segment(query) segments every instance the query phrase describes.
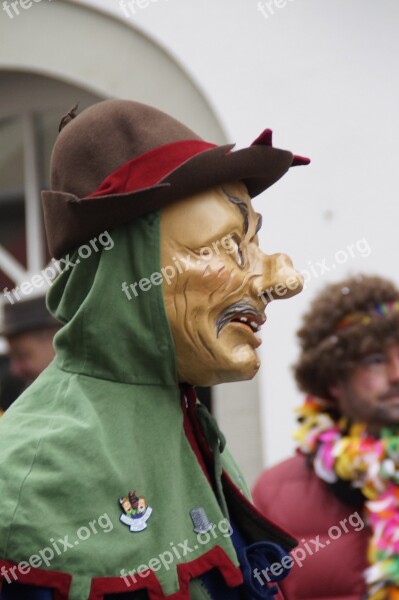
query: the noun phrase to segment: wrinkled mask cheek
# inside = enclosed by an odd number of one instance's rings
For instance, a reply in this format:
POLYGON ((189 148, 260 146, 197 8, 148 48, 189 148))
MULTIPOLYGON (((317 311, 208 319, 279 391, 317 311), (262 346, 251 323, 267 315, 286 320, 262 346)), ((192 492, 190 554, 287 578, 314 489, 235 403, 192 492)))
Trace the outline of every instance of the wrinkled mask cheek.
POLYGON ((237 291, 238 281, 232 281, 232 268, 228 269, 219 258, 207 262, 199 260, 196 254, 192 253, 191 268, 183 273, 177 273, 171 285, 165 284, 163 289, 167 314, 175 345, 179 379, 194 384, 208 385, 212 383, 219 382, 221 369, 226 368, 226 352, 230 362, 234 350, 231 340, 217 337, 216 324, 216 318, 225 298, 237 291))
POLYGON ((208 301, 211 288, 208 283, 204 285, 203 273, 206 267, 196 265, 190 272, 178 273, 172 285, 164 285, 163 289, 166 311, 175 345, 176 357, 179 379, 194 384, 198 384, 211 375, 210 371, 215 368, 214 362, 215 358, 208 340, 215 338, 215 326, 211 314, 211 307, 208 301))

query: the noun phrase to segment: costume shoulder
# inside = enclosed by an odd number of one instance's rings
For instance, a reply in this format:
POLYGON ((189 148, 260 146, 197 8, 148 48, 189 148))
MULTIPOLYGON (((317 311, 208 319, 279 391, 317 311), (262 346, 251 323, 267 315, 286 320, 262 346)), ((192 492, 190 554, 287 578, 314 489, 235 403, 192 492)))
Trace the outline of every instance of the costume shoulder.
MULTIPOLYGON (((20 516, 19 507, 23 493, 29 488, 30 476, 34 470, 37 476, 38 486, 48 485, 49 461, 51 457, 47 457, 47 464, 45 468, 36 471, 36 459, 42 448, 42 442, 44 437, 51 429, 56 417, 52 409, 57 394, 40 394, 40 400, 33 398, 32 389, 28 388, 8 410, 2 418, 0 422, 0 498, 2 519, 0 521, 0 559, 6 554, 6 545, 10 537, 10 533, 20 516)), ((33 496, 22 511, 27 510, 32 516, 32 511, 40 508, 32 504, 33 496)), ((32 387, 41 386, 38 382, 32 387)))
POLYGON ((200 575, 211 567, 222 569, 227 586, 238 586, 242 579, 230 533, 224 527, 226 521, 213 492, 184 432, 183 419, 177 389, 122 384, 64 371, 53 363, 16 402, 0 422, 0 567, 25 563, 32 555, 36 558, 26 577, 28 584, 40 576, 44 588, 49 577, 68 600, 98 599, 106 592, 135 591, 145 586, 158 598, 179 593, 182 599, 189 600, 189 579, 200 575), (219 527, 217 534, 206 536, 206 543, 199 542, 197 535, 208 534, 211 528, 219 527), (169 457, 183 457, 180 474, 176 477, 176 464, 169 457), (156 443, 168 434, 167 452, 156 443), (149 575, 142 578, 136 573, 152 568, 155 558, 156 565, 149 575), (164 565, 159 557, 165 551, 170 563, 164 565), (179 540, 189 549, 179 552, 179 540), (115 439, 124 439, 124 444, 115 444, 115 439), (159 448, 158 454, 154 459, 154 448, 159 448))

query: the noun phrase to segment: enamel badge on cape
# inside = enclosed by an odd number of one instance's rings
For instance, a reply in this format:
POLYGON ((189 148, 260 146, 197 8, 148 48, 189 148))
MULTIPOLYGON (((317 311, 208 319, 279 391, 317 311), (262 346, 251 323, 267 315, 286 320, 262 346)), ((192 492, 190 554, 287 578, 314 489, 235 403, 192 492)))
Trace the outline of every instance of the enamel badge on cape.
POLYGON ((120 521, 129 527, 131 532, 138 532, 144 530, 147 526, 147 521, 151 515, 152 509, 147 503, 143 496, 137 496, 135 491, 133 492, 130 491, 127 497, 123 497, 119 499, 119 504, 124 512, 120 517, 120 521))

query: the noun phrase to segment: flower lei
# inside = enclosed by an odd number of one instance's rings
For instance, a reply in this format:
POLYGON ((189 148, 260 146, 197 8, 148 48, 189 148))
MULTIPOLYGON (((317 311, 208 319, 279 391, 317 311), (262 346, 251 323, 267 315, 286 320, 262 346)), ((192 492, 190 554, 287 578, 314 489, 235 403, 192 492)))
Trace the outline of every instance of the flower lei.
POLYGON ((328 406, 321 400, 309 396, 297 411, 300 425, 294 436, 299 443, 299 451, 311 457, 315 473, 326 482, 333 483, 340 479, 350 481, 352 486, 360 490, 365 497, 365 514, 372 531, 368 552, 369 567, 364 574, 368 589, 367 600, 399 600, 399 431, 383 430, 380 439, 368 435, 365 424, 349 424, 345 417, 335 421, 328 412, 328 406))

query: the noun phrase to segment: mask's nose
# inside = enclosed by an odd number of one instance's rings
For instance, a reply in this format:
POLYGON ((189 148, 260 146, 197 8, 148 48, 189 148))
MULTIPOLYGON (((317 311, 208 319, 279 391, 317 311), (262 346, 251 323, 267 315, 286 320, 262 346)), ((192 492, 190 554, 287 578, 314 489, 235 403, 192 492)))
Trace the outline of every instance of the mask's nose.
POLYGON ((258 293, 265 305, 273 300, 289 298, 299 293, 303 288, 303 277, 294 267, 290 257, 285 254, 279 253, 268 255, 262 253, 262 275, 258 282, 258 293))

